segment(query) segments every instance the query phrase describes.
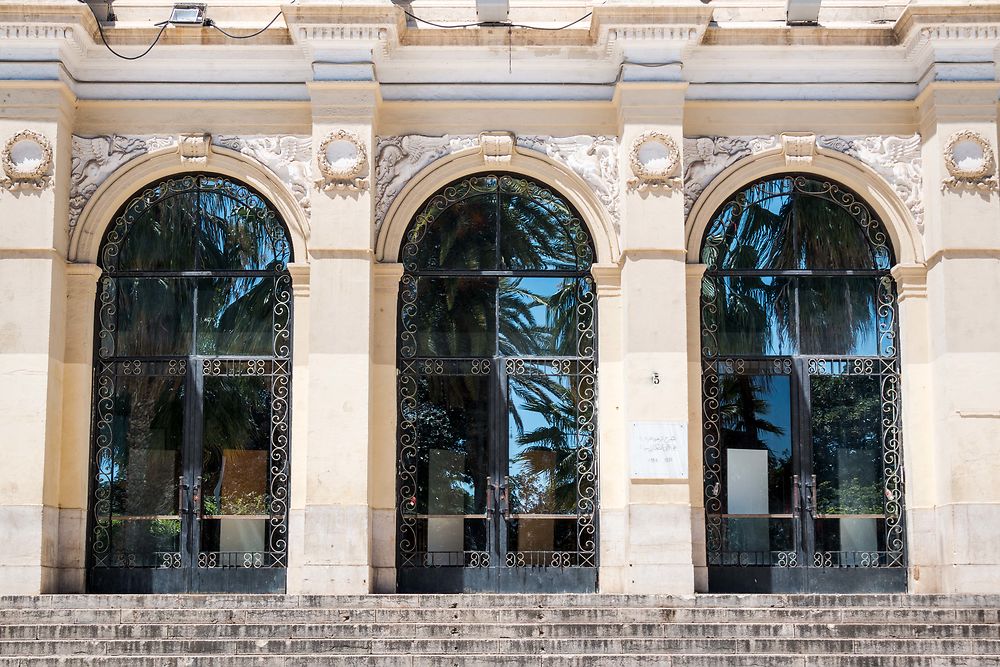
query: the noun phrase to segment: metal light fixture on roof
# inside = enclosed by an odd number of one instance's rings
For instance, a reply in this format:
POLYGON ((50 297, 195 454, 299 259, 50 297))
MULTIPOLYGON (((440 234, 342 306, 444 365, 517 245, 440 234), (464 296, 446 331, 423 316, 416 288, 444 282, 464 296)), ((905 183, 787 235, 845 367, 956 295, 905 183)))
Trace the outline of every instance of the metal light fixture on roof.
POLYGON ((503 23, 508 21, 509 13, 509 0, 476 0, 477 20, 482 23, 503 23))
POLYGON ((787 6, 786 21, 787 25, 818 25, 818 21, 820 10, 821 0, 787 0, 787 6))
POLYGON ((207 5, 204 3, 176 3, 173 7, 172 12, 168 21, 171 25, 197 26, 202 26, 205 22, 205 14, 207 5))

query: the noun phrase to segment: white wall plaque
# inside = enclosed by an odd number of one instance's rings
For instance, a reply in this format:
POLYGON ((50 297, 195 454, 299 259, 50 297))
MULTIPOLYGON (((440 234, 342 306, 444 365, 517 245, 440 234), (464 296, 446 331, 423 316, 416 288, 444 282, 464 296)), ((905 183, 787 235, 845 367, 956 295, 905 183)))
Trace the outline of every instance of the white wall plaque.
POLYGON ((630 441, 631 479, 688 479, 688 444, 687 423, 682 421, 630 422, 630 441))

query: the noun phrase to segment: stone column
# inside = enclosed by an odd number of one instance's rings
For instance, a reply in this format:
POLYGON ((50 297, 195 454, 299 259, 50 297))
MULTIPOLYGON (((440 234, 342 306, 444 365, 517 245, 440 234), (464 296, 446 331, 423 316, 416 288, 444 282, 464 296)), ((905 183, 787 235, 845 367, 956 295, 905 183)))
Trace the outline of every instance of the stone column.
POLYGON ((374 265, 373 335, 372 360, 372 390, 369 476, 372 536, 371 553, 373 571, 373 591, 381 593, 396 591, 395 549, 397 454, 396 431, 397 419, 396 358, 398 298, 399 285, 403 272, 402 263, 379 263, 374 265))
MULTIPOLYGON (((367 593, 371 585, 369 494, 368 476, 371 412, 372 274, 372 191, 363 187, 315 188, 311 198, 311 234, 309 242, 310 290, 308 313, 308 385, 305 389, 308 418, 303 489, 296 481, 297 499, 292 502, 302 508, 301 533, 303 538, 300 557, 289 573, 289 593, 367 593)), ((364 144, 370 156, 373 139, 373 120, 378 100, 378 87, 374 82, 316 82, 309 85, 313 108, 313 142, 317 152, 325 137, 342 129, 353 134, 364 144)), ((371 159, 363 176, 371 182, 371 159)), ((293 442, 292 457, 302 456, 293 442)))
POLYGON ((0 592, 31 594, 56 591, 58 587, 59 488, 62 427, 63 367, 65 348, 66 291, 65 270, 66 227, 73 100, 63 84, 52 82, 22 86, 8 81, 0 108, 0 146, 19 131, 30 130, 43 136, 52 149, 51 181, 19 189, 16 193, 0 186, 0 315, 0 420, 5 432, 0 444, 0 524, 4 530, 0 548, 0 592))
MULTIPOLYGON (((688 367, 685 280, 685 244, 683 198, 680 187, 630 185, 628 179, 632 176, 627 157, 634 141, 642 133, 654 130, 670 137, 678 148, 682 145, 682 121, 686 84, 673 82, 619 83, 616 96, 621 126, 622 148, 621 186, 624 194, 622 295, 623 311, 623 417, 626 432, 625 455, 628 461, 632 423, 688 422, 688 367)), ((627 553, 628 575, 623 587, 628 592, 692 594, 693 590, 691 499, 688 478, 664 479, 640 469, 635 475, 628 466, 622 471, 627 481, 627 553)))
POLYGON ((86 536, 89 485, 91 470, 91 428, 93 397, 94 320, 97 289, 102 270, 93 264, 70 264, 65 265, 66 281, 66 329, 63 374, 63 410, 59 500, 59 515, 57 564, 59 569, 57 590, 64 593, 83 592, 85 588, 86 536))
POLYGON ((1000 310, 996 296, 1000 293, 1000 196, 995 187, 973 188, 952 184, 944 161, 949 139, 959 131, 975 131, 996 151, 998 131, 997 102, 1000 85, 996 81, 931 82, 919 98, 925 182, 927 270, 928 371, 931 399, 927 421, 928 449, 924 451, 905 445, 914 474, 925 473, 926 479, 908 480, 917 503, 910 547, 922 558, 927 555, 917 541, 934 539, 942 557, 938 568, 920 568, 919 577, 935 583, 917 585, 918 571, 912 572, 916 589, 947 593, 1000 593, 1000 533, 995 529, 1000 522, 1000 411, 1000 310))

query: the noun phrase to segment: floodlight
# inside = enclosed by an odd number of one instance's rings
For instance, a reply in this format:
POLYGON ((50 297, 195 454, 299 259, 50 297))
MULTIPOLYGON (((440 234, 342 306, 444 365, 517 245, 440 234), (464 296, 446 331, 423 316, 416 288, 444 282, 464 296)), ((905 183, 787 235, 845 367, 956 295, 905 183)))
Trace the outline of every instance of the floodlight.
POLYGON ((818 19, 820 10, 821 0, 787 0, 786 24, 791 25, 818 25, 818 19))
POLYGON ((477 17, 479 22, 484 23, 500 23, 507 22, 509 15, 509 0, 476 0, 477 17))
POLYGON ((168 21, 172 25, 203 26, 205 22, 206 3, 178 3, 173 6, 171 15, 168 21))

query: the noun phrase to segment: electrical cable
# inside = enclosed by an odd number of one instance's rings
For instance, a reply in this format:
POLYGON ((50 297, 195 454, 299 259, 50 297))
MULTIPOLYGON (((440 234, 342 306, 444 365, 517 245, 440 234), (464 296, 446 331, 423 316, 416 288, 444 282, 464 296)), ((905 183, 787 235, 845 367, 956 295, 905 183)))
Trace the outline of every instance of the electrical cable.
POLYGON ((567 29, 591 17, 594 12, 589 12, 583 16, 565 25, 557 27, 545 27, 503 22, 479 22, 460 24, 447 25, 438 23, 421 18, 403 8, 400 8, 405 15, 419 22, 435 27, 445 29, 480 27, 496 27, 519 28, 532 30, 549 31, 558 31, 567 29))
MULTIPOLYGON (((255 37, 263 33, 273 25, 284 13, 279 11, 271 20, 268 24, 261 29, 247 35, 234 35, 221 28, 210 18, 206 18, 202 26, 213 28, 229 38, 236 39, 247 39, 255 37)), ((292 0, 291 4, 295 4, 296 0, 292 0)))

